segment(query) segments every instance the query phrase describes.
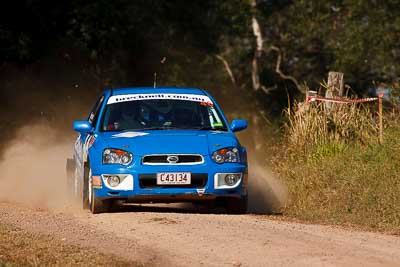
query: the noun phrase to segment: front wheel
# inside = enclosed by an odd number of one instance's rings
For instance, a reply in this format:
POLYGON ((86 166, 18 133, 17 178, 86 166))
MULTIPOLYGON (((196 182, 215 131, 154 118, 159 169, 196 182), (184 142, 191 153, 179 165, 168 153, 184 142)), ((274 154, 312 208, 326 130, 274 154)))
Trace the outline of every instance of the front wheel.
POLYGON ((82 196, 81 194, 82 200, 82 205, 83 209, 89 209, 89 205, 90 193, 91 189, 89 189, 89 179, 91 179, 91 174, 90 163, 88 162, 87 161, 84 165, 84 175, 82 183, 82 196))
POLYGON ((244 214, 247 212, 248 206, 248 199, 247 195, 239 198, 230 198, 226 199, 225 207, 228 214, 244 214))
POLYGON ((112 205, 112 200, 108 199, 100 199, 95 196, 95 193, 92 182, 92 174, 91 169, 89 169, 88 176, 88 185, 87 189, 88 195, 87 201, 88 199, 88 204, 90 211, 94 214, 102 213, 104 212, 108 212, 110 209, 112 205))

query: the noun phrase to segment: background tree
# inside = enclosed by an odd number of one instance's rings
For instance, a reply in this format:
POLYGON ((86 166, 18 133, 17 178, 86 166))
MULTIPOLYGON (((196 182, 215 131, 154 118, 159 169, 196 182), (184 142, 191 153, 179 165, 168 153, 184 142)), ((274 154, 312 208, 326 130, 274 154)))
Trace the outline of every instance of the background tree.
POLYGON ((305 1, 249 0, 217 1, 210 0, 194 1, 172 0, 168 1, 142 0, 133 1, 125 0, 108 1, 104 0, 62 0, 58 1, 42 0, 16 0, 0 10, 0 60, 4 68, 16 63, 21 67, 50 58, 63 60, 67 57, 77 58, 83 63, 78 66, 88 69, 98 81, 97 87, 129 83, 148 84, 156 70, 165 74, 160 76, 166 83, 171 82, 179 85, 198 82, 196 77, 218 75, 224 68, 215 55, 222 57, 229 66, 239 87, 252 92, 252 62, 257 45, 252 30, 252 17, 256 17, 264 40, 263 52, 258 59, 259 82, 268 89, 269 95, 256 93, 258 97, 269 103, 280 101, 286 102, 286 91, 293 95, 299 94, 295 80, 300 84, 305 82, 315 88, 330 70, 345 72, 346 81, 358 92, 363 93, 374 81, 391 83, 398 80, 400 49, 397 43, 400 33, 400 8, 396 0, 380 1, 359 0, 355 1, 309 0, 305 1), (200 73, 197 67, 194 74, 186 65, 189 61, 197 65, 220 64, 220 69, 213 73, 200 73), (167 57, 167 65, 160 64, 160 59, 167 57), (280 73, 276 67, 280 58, 280 73), (287 79, 282 73, 293 78, 287 79))

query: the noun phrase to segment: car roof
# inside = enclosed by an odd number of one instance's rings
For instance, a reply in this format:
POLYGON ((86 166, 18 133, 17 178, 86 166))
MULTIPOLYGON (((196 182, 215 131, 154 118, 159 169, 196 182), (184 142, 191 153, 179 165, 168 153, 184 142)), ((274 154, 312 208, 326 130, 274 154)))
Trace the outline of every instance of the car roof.
POLYGON ((188 94, 207 95, 204 90, 195 88, 173 87, 155 87, 157 88, 151 87, 130 87, 126 88, 118 88, 108 89, 109 92, 110 90, 111 95, 115 95, 136 94, 143 94, 147 93, 151 94, 155 93, 186 94, 188 94))

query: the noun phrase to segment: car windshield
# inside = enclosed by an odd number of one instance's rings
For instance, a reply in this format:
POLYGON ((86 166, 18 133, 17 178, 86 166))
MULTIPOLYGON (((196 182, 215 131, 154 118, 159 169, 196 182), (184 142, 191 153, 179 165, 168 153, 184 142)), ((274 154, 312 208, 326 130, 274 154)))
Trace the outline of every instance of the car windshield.
POLYGON ((202 102, 182 100, 162 99, 150 99, 148 100, 137 100, 107 104, 102 120, 101 131, 114 131, 137 130, 157 130, 180 129, 215 130, 226 131, 227 128, 219 113, 211 102, 202 102))

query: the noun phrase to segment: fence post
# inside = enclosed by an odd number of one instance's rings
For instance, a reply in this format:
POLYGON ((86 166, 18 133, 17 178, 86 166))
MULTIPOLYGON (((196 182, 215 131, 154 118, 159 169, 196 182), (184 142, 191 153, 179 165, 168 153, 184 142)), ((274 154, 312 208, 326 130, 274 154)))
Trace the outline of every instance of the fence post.
MULTIPOLYGON (((344 74, 340 72, 336 72, 330 71, 328 74, 328 78, 327 87, 325 93, 325 97, 328 98, 333 98, 337 96, 342 96, 343 94, 344 80, 344 74)), ((326 101, 325 105, 326 111, 330 112, 332 108, 333 104, 326 101)))
POLYGON ((333 96, 343 96, 344 78, 344 74, 340 72, 336 72, 330 71, 328 74, 328 81, 327 85, 329 90, 331 90, 333 96))
POLYGON ((379 92, 378 95, 378 106, 379 112, 378 110, 379 122, 379 143, 382 144, 383 142, 383 108, 382 99, 384 94, 382 93, 384 92, 379 92))

